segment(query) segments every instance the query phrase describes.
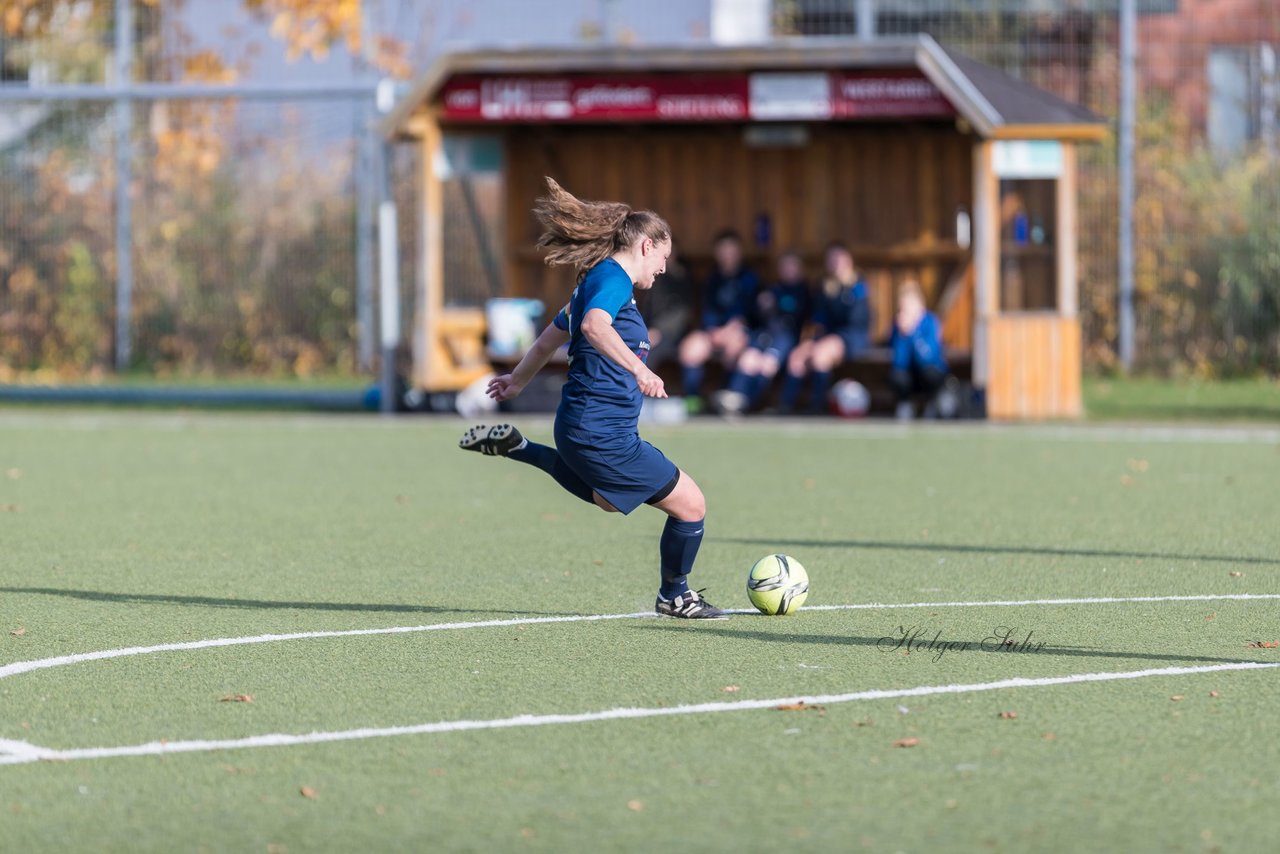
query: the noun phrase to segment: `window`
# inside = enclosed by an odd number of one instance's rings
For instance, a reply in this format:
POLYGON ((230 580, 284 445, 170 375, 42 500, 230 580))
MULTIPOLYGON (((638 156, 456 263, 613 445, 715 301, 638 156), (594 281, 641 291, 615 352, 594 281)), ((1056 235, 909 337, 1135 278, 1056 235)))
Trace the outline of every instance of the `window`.
POLYGON ((1210 146, 1219 156, 1228 157, 1240 154, 1252 143, 1261 141, 1269 145, 1275 145, 1278 86, 1275 48, 1265 43, 1245 46, 1235 45, 1210 48, 1207 61, 1208 102, 1206 120, 1206 135, 1210 146))
POLYGON ((1000 307, 1002 311, 1055 310, 1057 305, 1056 200, 1056 179, 1005 179, 1000 181, 1000 307))

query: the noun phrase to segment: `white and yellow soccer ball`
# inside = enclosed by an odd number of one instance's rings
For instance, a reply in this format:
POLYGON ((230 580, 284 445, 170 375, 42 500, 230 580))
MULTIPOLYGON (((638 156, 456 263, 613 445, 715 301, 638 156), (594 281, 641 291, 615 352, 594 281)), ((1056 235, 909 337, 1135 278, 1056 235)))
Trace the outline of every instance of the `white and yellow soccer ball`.
POLYGON ((781 554, 774 554, 762 558, 753 565, 747 577, 747 593, 752 604, 763 613, 769 615, 784 615, 793 613, 801 607, 807 597, 809 589, 809 579, 806 569, 794 558, 781 554))

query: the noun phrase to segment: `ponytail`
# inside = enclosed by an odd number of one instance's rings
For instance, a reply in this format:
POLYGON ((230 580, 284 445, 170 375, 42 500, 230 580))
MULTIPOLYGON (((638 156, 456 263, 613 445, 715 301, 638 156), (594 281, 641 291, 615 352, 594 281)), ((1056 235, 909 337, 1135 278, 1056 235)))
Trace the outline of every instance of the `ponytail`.
POLYGON ((670 228, 663 219, 651 211, 634 211, 627 205, 615 202, 582 201, 563 188, 553 179, 546 177, 548 193, 536 201, 533 212, 545 230, 535 245, 546 250, 544 261, 549 265, 571 265, 577 269, 579 281, 593 267, 620 250, 632 245, 641 238, 649 238, 659 242, 670 239, 670 228))

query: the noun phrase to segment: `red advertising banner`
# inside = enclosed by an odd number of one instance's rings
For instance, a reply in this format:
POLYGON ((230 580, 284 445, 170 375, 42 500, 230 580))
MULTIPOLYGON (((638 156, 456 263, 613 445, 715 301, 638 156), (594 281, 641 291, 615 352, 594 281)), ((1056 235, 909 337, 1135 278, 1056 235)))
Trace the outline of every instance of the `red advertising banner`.
POLYGON ((457 77, 448 81, 443 91, 444 119, 496 122, 537 120, 550 121, 593 121, 644 120, 677 121, 744 120, 748 117, 746 76, 641 76, 619 75, 612 77, 457 77))
POLYGON ((956 114, 955 109, 936 86, 921 74, 913 71, 854 71, 832 74, 832 117, 838 119, 932 117, 950 117, 956 114))
POLYGON ((913 69, 888 71, 812 72, 757 72, 752 74, 565 76, 495 76, 463 75, 449 79, 442 91, 443 119, 454 121, 500 122, 705 121, 755 121, 938 117, 954 116, 955 110, 935 86, 913 69))

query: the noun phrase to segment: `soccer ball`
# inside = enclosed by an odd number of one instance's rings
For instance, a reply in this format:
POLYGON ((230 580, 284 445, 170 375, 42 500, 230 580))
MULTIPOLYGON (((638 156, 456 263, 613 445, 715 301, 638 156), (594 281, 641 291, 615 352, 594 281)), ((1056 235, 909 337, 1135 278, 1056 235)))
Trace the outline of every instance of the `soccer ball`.
POLYGON ((747 592, 751 603, 765 615, 786 615, 797 611, 807 598, 809 587, 808 575, 804 567, 793 558, 779 553, 765 557, 756 562, 749 573, 747 581, 747 592))
POLYGON ((831 392, 830 397, 831 409, 837 415, 844 418, 859 418, 866 415, 870 407, 870 394, 863 385, 852 379, 843 379, 836 383, 831 392))

